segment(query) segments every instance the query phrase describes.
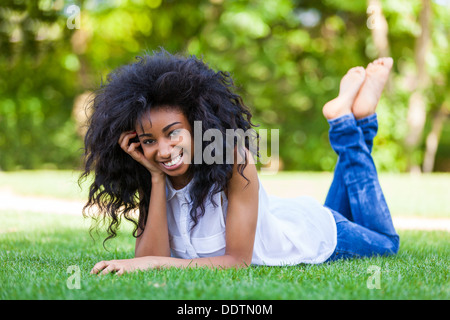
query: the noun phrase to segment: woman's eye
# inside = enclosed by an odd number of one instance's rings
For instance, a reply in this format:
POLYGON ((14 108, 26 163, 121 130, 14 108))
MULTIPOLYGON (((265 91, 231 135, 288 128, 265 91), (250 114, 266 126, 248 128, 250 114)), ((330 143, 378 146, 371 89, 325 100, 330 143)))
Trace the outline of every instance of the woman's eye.
POLYGON ((174 137, 180 134, 181 130, 179 129, 175 129, 177 130, 173 130, 169 135, 170 137, 174 137))
POLYGON ((152 144, 157 140, 151 139, 147 139, 143 141, 143 144, 152 144))

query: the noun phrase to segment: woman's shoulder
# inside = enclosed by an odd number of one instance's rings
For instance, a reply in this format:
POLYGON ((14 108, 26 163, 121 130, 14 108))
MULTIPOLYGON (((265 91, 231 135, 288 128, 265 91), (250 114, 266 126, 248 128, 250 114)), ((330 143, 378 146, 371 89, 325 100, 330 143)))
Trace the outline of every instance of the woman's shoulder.
POLYGON ((254 159, 251 153, 248 149, 244 148, 239 148, 235 147, 234 157, 233 168, 231 177, 228 182, 224 191, 226 192, 226 196, 229 197, 229 195, 235 191, 241 192, 249 188, 253 189, 258 190, 259 184, 257 171, 254 159))

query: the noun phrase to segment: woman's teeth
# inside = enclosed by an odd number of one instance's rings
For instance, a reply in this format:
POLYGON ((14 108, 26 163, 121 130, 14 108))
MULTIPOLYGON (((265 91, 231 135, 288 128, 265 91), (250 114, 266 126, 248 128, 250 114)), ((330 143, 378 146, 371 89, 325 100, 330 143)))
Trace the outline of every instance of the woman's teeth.
POLYGON ((182 157, 182 153, 180 153, 177 157, 168 162, 164 162, 164 165, 168 167, 169 167, 173 166, 177 164, 181 161, 182 157))

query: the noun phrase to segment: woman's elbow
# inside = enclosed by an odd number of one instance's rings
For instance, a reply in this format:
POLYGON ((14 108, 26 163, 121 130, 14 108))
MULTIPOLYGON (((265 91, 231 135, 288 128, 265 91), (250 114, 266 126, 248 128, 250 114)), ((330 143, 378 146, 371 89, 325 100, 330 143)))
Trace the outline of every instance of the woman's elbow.
POLYGON ((246 268, 250 266, 251 265, 252 257, 251 255, 230 255, 232 259, 231 263, 231 267, 232 266, 236 268, 246 268))
POLYGON ((171 256, 170 251, 170 249, 158 249, 158 250, 150 248, 144 248, 141 246, 137 246, 135 249, 135 258, 137 258, 147 256, 156 256, 169 257, 171 256))

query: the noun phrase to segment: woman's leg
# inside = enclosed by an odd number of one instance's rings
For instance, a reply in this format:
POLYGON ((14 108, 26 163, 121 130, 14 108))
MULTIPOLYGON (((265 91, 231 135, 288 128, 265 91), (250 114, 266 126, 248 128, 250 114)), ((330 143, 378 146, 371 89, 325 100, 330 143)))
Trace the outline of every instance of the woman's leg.
POLYGON ((353 221, 350 205, 349 201, 348 192, 343 180, 341 167, 341 162, 339 156, 338 158, 334 172, 333 179, 325 200, 325 206, 334 210, 342 214, 346 218, 351 221, 353 221))
POLYGON ((367 148, 361 128, 356 125, 356 121, 353 115, 348 115, 338 119, 330 120, 330 130, 329 134, 331 146, 339 156, 340 160, 340 169, 342 173, 342 178, 348 192, 350 206, 354 222, 367 228, 380 233, 390 235, 396 235, 392 222, 390 213, 379 183, 376 169, 368 147, 367 148))
MULTIPOLYGON (((346 218, 351 221, 353 221, 347 189, 344 183, 341 170, 340 160, 339 157, 335 168, 334 175, 332 182, 325 201, 326 206, 342 214, 346 218)), ((365 143, 371 154, 373 146, 373 140, 377 133, 378 129, 378 125, 376 113, 362 119, 357 120, 356 123, 361 129, 363 133, 365 143)))
MULTIPOLYGON (((364 67, 357 67, 349 70, 340 81, 339 96, 325 104, 323 111, 324 116, 328 119, 335 119, 345 115, 353 114, 352 113, 351 105, 352 106, 364 82, 366 74, 364 67)), ((341 160, 338 156, 337 164, 335 169, 333 181, 330 187, 325 203, 325 205, 332 209, 341 213, 348 219, 352 220, 351 212, 348 199, 348 193, 342 178, 341 166, 340 164, 341 160)))
POLYGON ((357 126, 361 128, 362 132, 363 132, 364 140, 369 151, 371 154, 373 147, 373 141, 378 131, 378 125, 377 114, 375 113, 367 117, 357 120, 356 121, 357 126))
POLYGON ((369 257, 376 255, 391 255, 398 252, 399 244, 399 236, 387 236, 376 232, 350 221, 339 213, 331 209, 330 209, 336 222, 338 238, 336 247, 334 252, 327 260, 327 262, 341 259, 369 257))
MULTIPOLYGON (((380 58, 369 64, 365 70, 361 71, 362 67, 352 68, 341 80, 339 96, 326 104, 323 111, 326 118, 330 120, 346 114, 353 113, 357 119, 357 124, 362 130, 367 147, 371 153, 374 138, 378 128, 375 110, 393 64, 392 58, 380 58), (363 81, 357 76, 364 75, 363 81), (356 89, 357 94, 354 94, 356 89)), ((339 157, 337 163, 335 170, 333 180, 325 201, 325 205, 340 213, 349 220, 353 221, 352 213, 350 207, 347 188, 343 182, 340 161, 339 157)))
POLYGON ((328 260, 332 260, 347 256, 370 256, 374 254, 392 254, 398 252, 399 238, 392 223, 391 216, 379 183, 375 165, 371 156, 373 141, 378 129, 377 119, 375 110, 393 64, 392 58, 380 58, 369 64, 365 71, 365 78, 362 86, 358 83, 347 83, 347 88, 358 88, 357 97, 349 104, 347 99, 344 104, 338 97, 346 95, 340 91, 339 96, 325 105, 323 112, 330 125, 330 141, 333 148, 339 157, 335 170, 334 179, 327 197, 325 205, 331 209, 336 221, 338 233, 338 241, 335 253, 328 260))
POLYGON ((348 193, 348 200, 353 222, 332 207, 332 212, 336 220, 338 231, 338 242, 335 253, 329 260, 347 256, 369 256, 375 254, 383 255, 397 253, 399 244, 399 238, 394 228, 389 210, 379 183, 375 165, 370 154, 370 150, 365 141, 362 128, 358 126, 353 115, 349 114, 335 119, 329 120, 330 128, 329 134, 331 146, 339 156, 339 161, 337 171, 341 173, 340 177, 348 193))

